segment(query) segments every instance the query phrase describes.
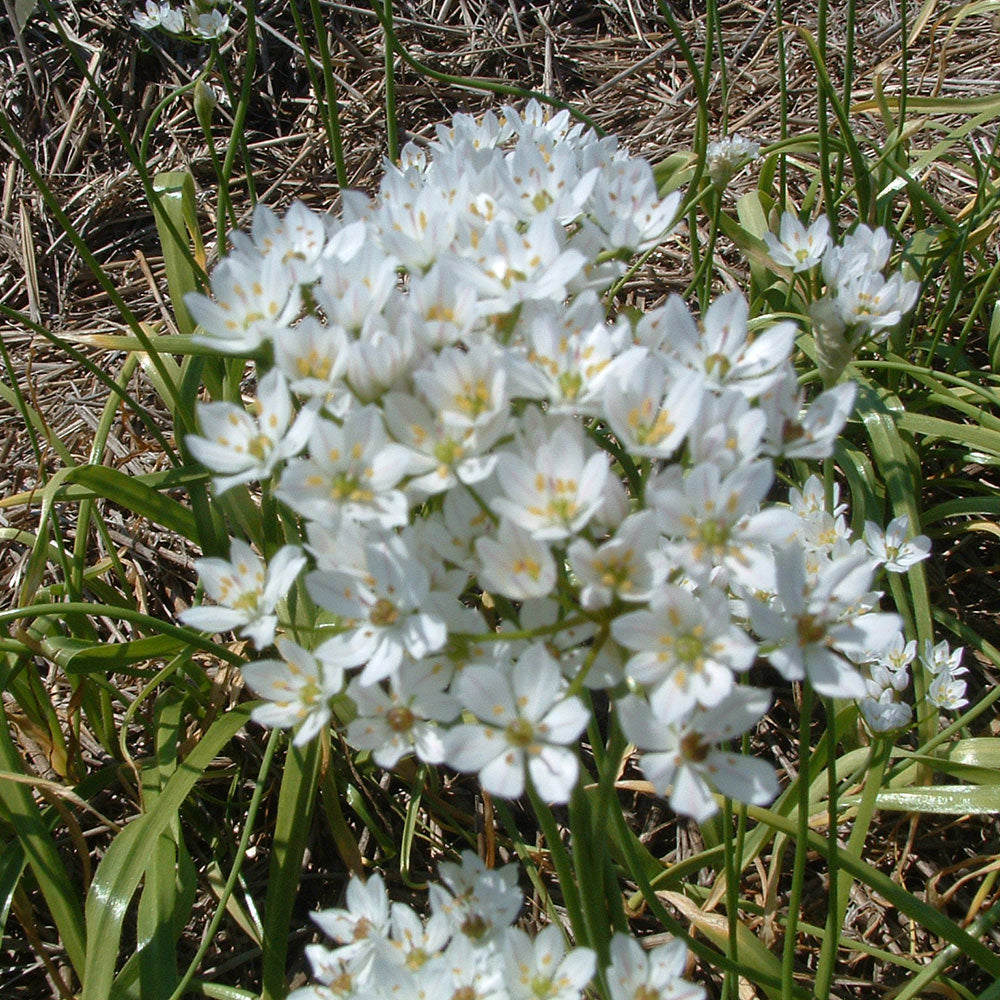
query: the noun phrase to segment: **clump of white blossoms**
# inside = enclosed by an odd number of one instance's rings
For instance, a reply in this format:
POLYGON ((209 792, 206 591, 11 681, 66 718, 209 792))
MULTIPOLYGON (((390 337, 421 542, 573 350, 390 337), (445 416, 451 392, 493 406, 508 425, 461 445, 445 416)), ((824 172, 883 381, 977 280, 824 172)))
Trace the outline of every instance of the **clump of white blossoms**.
POLYGON ((187 36, 189 40, 208 41, 220 38, 227 34, 230 27, 229 16, 217 7, 225 0, 192 0, 184 7, 172 7, 168 0, 159 4, 154 0, 145 0, 144 6, 133 11, 131 20, 134 25, 144 31, 162 30, 177 36, 187 36))
POLYGON ((792 269, 793 274, 817 270, 823 284, 822 292, 815 296, 806 284, 807 306, 816 342, 818 365, 827 385, 835 382, 859 349, 867 344, 884 342, 890 332, 916 304, 920 289, 919 281, 906 279, 901 271, 885 275, 893 243, 883 228, 872 229, 862 222, 838 244, 831 238, 829 219, 821 214, 808 228, 792 213, 786 212, 781 216, 779 236, 766 232, 763 237, 772 263, 792 269))
MULTIPOLYGON (((390 901, 383 878, 374 874, 365 882, 353 877, 346 888, 346 907, 320 911, 312 917, 335 946, 309 945, 305 950, 317 982, 293 991, 288 1000, 396 1000, 401 997, 476 1000, 582 1000, 590 986, 596 985, 597 955, 590 947, 568 947, 562 928, 549 924, 533 936, 514 925, 523 902, 514 865, 489 870, 476 855, 465 851, 460 863, 441 863, 441 882, 429 884, 430 914, 425 918, 407 904, 390 901)), ((646 952, 639 939, 619 933, 611 940, 608 965, 603 970, 613 1000, 648 1000, 652 997, 674 1000, 702 1000, 705 990, 683 978, 688 951, 681 940, 671 939, 646 952)))
MULTIPOLYGON (((425 148, 407 146, 373 198, 346 190, 340 216, 321 216, 295 204, 282 219, 263 206, 211 278, 211 296, 188 295, 198 343, 252 363, 257 379, 255 414, 244 413, 242 396, 202 403, 188 445, 213 476, 214 489, 249 501, 258 488, 299 545, 271 553, 269 570, 244 542, 234 541, 232 564, 207 559, 198 566, 213 604, 183 613, 186 624, 211 630, 239 629, 263 649, 280 630, 296 640, 246 668, 247 683, 266 701, 254 718, 296 730, 299 743, 329 724, 388 768, 406 755, 476 774, 490 794, 513 799, 528 791, 560 804, 592 780, 577 753, 590 717, 584 689, 608 692, 614 724, 632 741, 651 784, 679 811, 702 819, 716 809, 716 794, 763 805, 779 788, 771 765, 733 752, 732 740, 758 724, 771 695, 742 683, 755 660, 766 657, 788 680, 808 680, 825 696, 880 700, 864 655, 887 647, 900 619, 879 609, 877 570, 900 571, 926 550, 902 522, 855 538, 816 480, 783 503, 773 500, 777 462, 829 457, 854 404, 854 387, 845 382, 807 399, 790 360, 798 328, 786 320, 752 317, 740 292, 726 293, 696 316, 678 296, 640 314, 609 315, 601 300, 635 252, 669 239, 682 196, 659 198, 650 165, 560 114, 531 105, 477 118, 458 114, 425 148), (288 612, 283 597, 295 585, 298 597, 288 612)), ((840 293, 881 277, 890 250, 883 235, 860 228, 821 266, 840 293)), ((804 264, 820 252, 822 226, 803 234, 788 224, 787 252, 804 264)), ((733 167, 756 151, 732 140, 715 154, 733 167)), ((940 700, 961 698, 954 671, 940 670, 940 700)), ((869 325, 884 331, 891 313, 883 310, 869 325)), ((330 958, 327 990, 341 967, 330 958)))

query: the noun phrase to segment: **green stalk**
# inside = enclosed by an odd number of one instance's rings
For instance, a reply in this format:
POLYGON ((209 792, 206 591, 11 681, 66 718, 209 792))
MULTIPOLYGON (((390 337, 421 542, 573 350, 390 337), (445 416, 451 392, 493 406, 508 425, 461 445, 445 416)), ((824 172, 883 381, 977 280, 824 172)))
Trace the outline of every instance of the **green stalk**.
MULTIPOLYGON (((841 899, 846 900, 840 889, 837 830, 838 826, 838 788, 836 761, 836 710, 833 698, 824 698, 827 725, 828 827, 827 835, 829 846, 828 876, 829 880, 826 929, 823 937, 820 960, 817 972, 814 995, 821 1000, 825 1000, 829 996, 836 959, 837 947, 844 914, 840 908, 841 899)), ((852 831, 852 838, 859 827, 863 827, 859 851, 867 832, 868 824, 859 822, 864 807, 863 803, 852 831)), ((873 775, 870 771, 865 790, 867 795, 869 784, 875 788, 870 801, 873 808, 875 795, 881 786, 881 774, 878 781, 871 782, 873 775)))
MULTIPOLYGON (((728 929, 728 956, 734 967, 739 967, 738 921, 739 888, 738 877, 739 869, 736 862, 732 834, 733 817, 732 800, 726 796, 723 805, 723 839, 726 886, 726 905, 728 929)), ((738 997, 738 977, 731 970, 727 970, 724 977, 722 996, 722 1000, 730 1000, 734 997, 738 997)))
POLYGON ((810 728, 813 700, 813 691, 808 681, 802 681, 800 719, 797 833, 792 884, 789 896, 788 913, 782 957, 781 1000, 792 1000, 794 983, 794 963, 797 940, 797 926, 802 898, 808 847, 810 782, 809 777, 809 763, 811 755, 810 738, 810 728))
MULTIPOLYGON (((780 139, 783 144, 789 137, 788 122, 787 65, 783 26, 783 0, 775 0, 775 18, 777 30, 778 58, 779 104, 780 139)), ((784 209, 786 205, 787 195, 787 164, 786 155, 782 153, 779 163, 779 205, 784 209)))
MULTIPOLYGON (((311 14, 316 35, 323 73, 323 92, 325 99, 324 125, 335 165, 338 184, 341 190, 349 186, 339 118, 338 89, 331 60, 326 26, 317 0, 309 0, 311 14)), ((313 60, 309 56, 301 15, 296 0, 290 6, 304 56, 306 68, 321 108, 324 102, 319 101, 320 89, 313 60)))
POLYGON ((203 933, 198 950, 169 1000, 181 1000, 190 985, 196 971, 212 943, 240 875, 259 806, 264 792, 265 784, 282 731, 275 728, 268 739, 234 858, 234 862, 222 891, 214 915, 203 933))
POLYGON ((395 55, 393 41, 395 37, 393 18, 392 0, 372 0, 377 12, 381 11, 380 20, 383 26, 384 42, 384 61, 385 95, 388 157, 394 164, 399 162, 399 136, 394 59, 395 55))
POLYGON ((526 782, 526 788, 533 810, 542 830, 557 877, 576 942, 580 945, 589 945, 588 926, 585 918, 575 872, 568 853, 563 843, 553 814, 550 808, 540 797, 534 787, 529 775, 526 782))

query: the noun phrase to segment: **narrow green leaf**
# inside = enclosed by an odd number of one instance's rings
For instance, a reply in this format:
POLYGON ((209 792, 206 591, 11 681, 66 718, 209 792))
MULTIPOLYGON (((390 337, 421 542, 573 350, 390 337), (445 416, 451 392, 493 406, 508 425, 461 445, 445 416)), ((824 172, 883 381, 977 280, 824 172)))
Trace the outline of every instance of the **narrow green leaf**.
POLYGON ((86 900, 87 940, 83 1000, 107 1000, 111 991, 125 916, 132 898, 150 862, 150 847, 166 829, 195 785, 220 751, 246 723, 252 706, 234 708, 214 722, 163 789, 152 809, 124 828, 114 839, 97 869, 86 900))
MULTIPOLYGON (((0 813, 13 828, 44 899, 70 961, 79 976, 84 968, 85 945, 84 916, 79 907, 79 889, 73 885, 28 785, 13 781, 0 781, 0 813)), ((0 766, 7 771, 23 774, 22 762, 11 737, 6 713, 0 706, 0 766)))
POLYGON ((922 786, 917 788, 881 792, 876 799, 877 808, 907 812, 919 812, 946 815, 993 814, 1000 812, 1000 787, 993 785, 966 785, 922 786))
POLYGON ((316 800, 321 758, 321 740, 313 740, 303 748, 291 746, 288 752, 280 791, 265 906, 264 921, 262 991, 261 1000, 283 1000, 287 992, 285 968, 291 919, 301 875, 302 861, 316 800))

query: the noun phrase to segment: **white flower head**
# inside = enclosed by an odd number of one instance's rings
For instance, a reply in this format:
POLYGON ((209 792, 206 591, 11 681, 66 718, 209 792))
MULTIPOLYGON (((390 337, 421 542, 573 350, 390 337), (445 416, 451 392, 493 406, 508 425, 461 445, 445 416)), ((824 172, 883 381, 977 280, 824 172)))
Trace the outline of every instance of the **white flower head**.
POLYGON ((282 660, 253 661, 241 667, 244 677, 254 691, 267 702, 253 710, 251 718, 260 725, 285 728, 300 726, 292 743, 300 747, 313 738, 331 718, 330 699, 341 692, 343 684, 343 665, 335 660, 324 660, 287 639, 279 637, 276 641, 282 660))
POLYGON ((702 822, 719 810, 712 795, 713 789, 738 801, 761 805, 769 803, 779 792, 774 769, 761 759, 734 754, 718 746, 749 730, 763 717, 771 702, 768 692, 743 686, 735 688, 713 708, 699 708, 682 720, 666 721, 643 699, 630 694, 617 702, 616 707, 625 734, 642 752, 639 763, 645 776, 659 794, 669 794, 671 807, 678 813, 702 822))
POLYGON ((611 962, 606 973, 610 1000, 649 1000, 654 997, 663 1000, 701 1000, 705 995, 704 989, 682 978, 687 958, 686 944, 678 939, 674 939, 649 951, 645 951, 639 941, 628 935, 616 933, 612 939, 610 947, 611 962))
POLYGON ((523 794, 527 773, 539 795, 547 802, 567 803, 579 774, 576 753, 566 745, 576 741, 590 715, 578 697, 565 697, 560 668, 543 644, 534 644, 523 652, 509 675, 491 666, 468 666, 459 674, 452 688, 457 698, 481 721, 452 728, 446 739, 446 760, 460 771, 477 771, 484 790, 501 798, 516 799, 523 794))
POLYGON ((746 166, 760 158, 760 144, 736 133, 720 140, 708 143, 706 150, 707 170, 712 183, 719 188, 725 188, 736 174, 746 166))
POLYGON ((904 514, 892 520, 884 531, 873 521, 866 522, 864 537, 865 542, 871 555, 890 572, 901 573, 929 556, 931 543, 929 538, 920 534, 908 539, 909 529, 909 516, 904 514))
POLYGON ((505 982, 511 1000, 578 1000, 596 970, 596 954, 592 949, 580 947, 567 952, 563 930, 556 925, 548 925, 538 932, 533 940, 520 928, 508 928, 505 933, 502 952, 505 982))
POLYGON ((240 635, 250 638, 258 649, 268 646, 273 640, 277 625, 276 604, 285 597, 307 560, 298 547, 286 546, 275 553, 267 567, 245 541, 232 539, 229 560, 214 558, 196 559, 195 566, 208 597, 217 602, 213 605, 202 605, 182 611, 179 619, 188 626, 205 631, 224 632, 239 628, 240 635))
POLYGON ((793 213, 785 212, 782 216, 780 226, 780 238, 769 232, 764 234, 763 238, 768 248, 771 259, 777 264, 791 268, 795 273, 810 270, 820 262, 829 244, 829 219, 824 215, 820 215, 807 229, 793 213))
POLYGON ((237 485, 267 479, 279 463, 301 451, 307 443, 315 418, 315 410, 303 409, 296 417, 287 383, 281 371, 274 367, 261 379, 257 388, 256 419, 239 406, 221 401, 198 405, 196 411, 198 422, 204 436, 188 435, 185 441, 193 456, 217 475, 212 480, 217 495, 237 485))
POLYGON ((444 915, 453 931, 473 943, 490 944, 516 919, 523 903, 523 897, 517 885, 517 869, 515 865, 507 865, 498 869, 488 869, 478 856, 469 851, 464 851, 460 863, 443 862, 438 866, 443 885, 432 883, 429 887, 430 902, 434 912, 444 915))

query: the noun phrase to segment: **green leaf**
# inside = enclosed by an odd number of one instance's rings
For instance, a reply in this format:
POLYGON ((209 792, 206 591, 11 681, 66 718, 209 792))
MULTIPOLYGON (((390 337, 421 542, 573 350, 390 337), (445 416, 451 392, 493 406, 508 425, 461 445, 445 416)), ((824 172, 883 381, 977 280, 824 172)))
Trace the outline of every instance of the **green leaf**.
POLYGON ((265 905, 264 924, 262 989, 261 1000, 282 1000, 286 993, 286 960, 291 919, 302 871, 302 861, 316 801, 321 757, 321 741, 316 739, 302 748, 290 746, 281 785, 265 905))
POLYGON ((193 333, 195 325, 184 303, 184 294, 198 290, 198 275, 192 266, 190 249, 179 245, 178 238, 186 235, 193 245, 193 259, 204 269, 205 253, 197 220, 195 188, 192 174, 186 170, 158 173, 153 180, 153 210, 163 253, 169 293, 178 327, 183 335, 193 333), (165 218, 170 220, 171 226, 165 224, 165 218))
POLYGON ((876 799, 876 804, 879 809, 909 812, 918 812, 945 815, 989 814, 1000 813, 1000 787, 993 785, 965 785, 923 786, 910 789, 880 792, 876 799))
MULTIPOLYGON (((46 824, 28 786, 19 782, 0 780, 0 814, 13 828, 16 839, 20 843, 70 961, 79 976, 84 966, 84 919, 79 906, 79 890, 72 883, 46 824)), ((6 771, 23 773, 22 762, 11 737, 6 712, 0 707, 0 765, 6 771)))
POLYGON ((63 481, 85 487, 95 496, 111 500, 122 507, 190 540, 197 541, 198 535, 194 514, 175 500, 158 492, 136 478, 105 466, 84 465, 68 470, 63 481))
POLYGON ((178 813, 184 801, 219 752, 248 721, 251 706, 239 706, 216 720, 163 788, 152 809, 124 828, 111 843, 96 872, 87 897, 85 908, 87 939, 83 1000, 107 1000, 112 988, 125 916, 132 898, 150 863, 150 845, 155 844, 178 813))

